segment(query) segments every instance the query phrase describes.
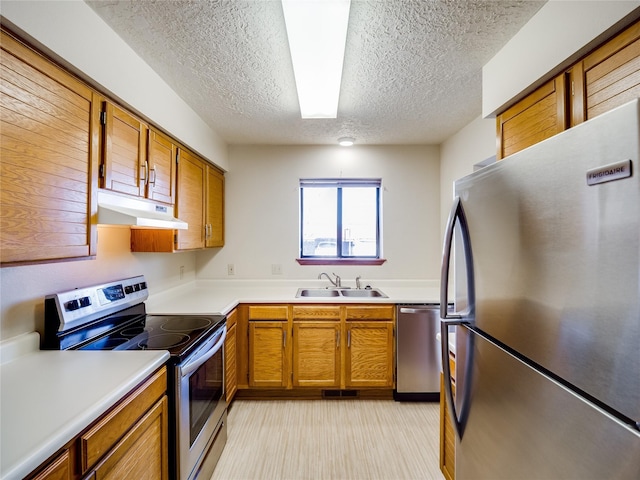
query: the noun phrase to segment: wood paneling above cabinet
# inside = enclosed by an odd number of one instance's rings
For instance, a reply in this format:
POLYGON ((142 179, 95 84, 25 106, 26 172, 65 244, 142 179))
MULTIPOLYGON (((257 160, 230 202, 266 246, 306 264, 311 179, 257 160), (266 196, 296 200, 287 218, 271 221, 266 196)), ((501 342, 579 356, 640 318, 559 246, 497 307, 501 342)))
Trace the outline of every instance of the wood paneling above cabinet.
POLYGON ((586 100, 584 120, 587 120, 623 104, 640 96, 640 22, 638 22, 618 36, 595 51, 584 59, 581 63, 584 87, 584 95, 586 100))
POLYGON ((537 89, 497 116, 496 124, 497 132, 497 159, 501 159, 623 104, 640 96, 640 20, 636 22, 573 65, 567 70, 537 89))
POLYGON ((497 134, 499 142, 497 158, 501 159, 563 131, 566 127, 566 87, 564 73, 541 87, 497 117, 497 134))

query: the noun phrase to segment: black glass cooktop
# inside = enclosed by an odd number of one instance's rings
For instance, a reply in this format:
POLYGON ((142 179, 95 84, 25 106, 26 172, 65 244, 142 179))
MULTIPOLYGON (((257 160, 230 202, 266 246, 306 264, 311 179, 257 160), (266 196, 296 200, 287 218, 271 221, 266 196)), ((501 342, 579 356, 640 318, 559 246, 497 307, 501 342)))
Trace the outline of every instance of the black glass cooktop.
POLYGON ((98 338, 88 341, 76 348, 82 350, 168 350, 172 357, 184 357, 212 332, 218 328, 225 320, 225 316, 221 315, 142 315, 98 338))

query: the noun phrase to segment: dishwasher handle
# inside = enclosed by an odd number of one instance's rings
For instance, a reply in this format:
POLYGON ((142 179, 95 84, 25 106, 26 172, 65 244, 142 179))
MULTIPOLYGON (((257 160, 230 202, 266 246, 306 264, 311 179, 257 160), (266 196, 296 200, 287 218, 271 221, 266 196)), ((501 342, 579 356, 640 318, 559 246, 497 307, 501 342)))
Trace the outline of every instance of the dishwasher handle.
POLYGON ((434 306, 414 307, 400 307, 400 308, 399 312, 405 314, 419 314, 432 311, 439 311, 439 306, 437 305, 432 305, 434 306))

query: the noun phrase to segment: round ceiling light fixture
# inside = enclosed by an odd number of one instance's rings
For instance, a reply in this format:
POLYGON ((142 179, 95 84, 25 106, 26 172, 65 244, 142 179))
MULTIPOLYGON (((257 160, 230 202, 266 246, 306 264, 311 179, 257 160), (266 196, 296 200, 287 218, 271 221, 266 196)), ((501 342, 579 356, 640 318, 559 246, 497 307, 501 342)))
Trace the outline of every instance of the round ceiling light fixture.
POLYGON ((344 146, 351 146, 355 143, 355 139, 352 137, 342 137, 338 139, 338 141, 339 145, 344 146))

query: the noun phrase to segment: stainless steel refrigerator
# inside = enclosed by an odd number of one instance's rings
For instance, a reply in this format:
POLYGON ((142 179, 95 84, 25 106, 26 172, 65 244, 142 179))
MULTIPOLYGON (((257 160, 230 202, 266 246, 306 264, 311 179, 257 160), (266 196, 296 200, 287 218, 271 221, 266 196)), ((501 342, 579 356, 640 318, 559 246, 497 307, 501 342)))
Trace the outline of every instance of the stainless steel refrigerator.
POLYGON ((444 240, 441 305, 447 305, 450 287, 455 290, 455 313, 441 310, 443 366, 448 379, 448 325, 456 325, 456 399, 446 390, 456 434, 456 480, 503 479, 640 479, 640 240, 640 100, 635 100, 456 181, 455 198, 444 240))

